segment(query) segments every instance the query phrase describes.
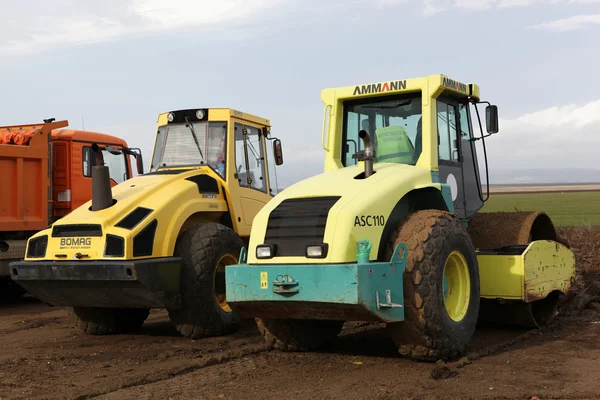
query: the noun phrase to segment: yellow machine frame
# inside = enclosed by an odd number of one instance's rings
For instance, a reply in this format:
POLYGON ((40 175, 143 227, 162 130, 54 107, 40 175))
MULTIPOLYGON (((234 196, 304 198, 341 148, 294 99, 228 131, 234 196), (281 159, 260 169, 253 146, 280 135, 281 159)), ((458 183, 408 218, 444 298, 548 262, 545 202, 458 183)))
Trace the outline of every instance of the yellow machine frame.
MULTIPOLYGON (((81 326, 88 333, 100 334, 134 329, 141 326, 151 308, 166 308, 177 329, 185 336, 195 338, 223 334, 239 326, 239 317, 227 306, 223 276, 225 265, 237 262, 240 249, 247 244, 253 220, 258 211, 277 193, 275 166, 283 163, 280 139, 270 137, 271 124, 268 119, 227 108, 199 108, 165 112, 159 115, 150 171, 111 188, 109 184, 109 169, 99 157, 92 173, 94 186, 92 199, 59 221, 29 239, 26 261, 12 265, 12 278, 32 294, 51 305, 73 307, 81 326), (202 156, 190 161, 185 154, 170 162, 182 165, 160 165, 168 145, 185 146, 175 134, 172 126, 182 127, 193 140, 202 156), (222 129, 217 137, 220 145, 208 145, 212 129, 222 129), (202 146, 198 140, 196 131, 200 125, 205 142, 202 146), (209 147, 219 155, 212 158, 207 153, 209 147), (226 123, 226 132, 220 124, 206 125, 212 122, 226 123), (273 145, 273 152, 266 146, 271 140, 273 145)), ((169 147, 170 151, 179 152, 179 147, 169 147)))

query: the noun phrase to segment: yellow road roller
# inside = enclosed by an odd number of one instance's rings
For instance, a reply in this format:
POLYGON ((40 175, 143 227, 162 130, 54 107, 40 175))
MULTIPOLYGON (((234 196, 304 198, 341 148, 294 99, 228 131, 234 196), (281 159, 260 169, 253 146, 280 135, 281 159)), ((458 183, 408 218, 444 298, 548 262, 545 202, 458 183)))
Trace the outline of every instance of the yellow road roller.
POLYGON ((132 331, 142 326, 151 308, 166 308, 172 321, 183 336, 195 338, 225 334, 239 327, 240 317, 228 306, 225 296, 224 266, 237 263, 240 250, 247 244, 253 219, 258 211, 277 193, 276 167, 283 162, 281 141, 271 135, 270 120, 228 108, 199 108, 169 111, 159 115, 150 171, 110 188, 111 172, 102 157, 103 149, 118 155, 118 150, 99 143, 92 145, 92 199, 28 240, 25 261, 10 264, 11 279, 48 305, 70 307, 80 328, 91 335, 132 331))
POLYGON ((480 99, 480 87, 441 74, 321 90, 324 107, 322 146, 325 152, 324 172, 299 182, 274 197, 255 217, 248 247, 241 250, 238 264, 226 266, 226 295, 228 304, 244 318, 256 318, 258 329, 273 347, 284 350, 315 350, 336 338, 346 320, 384 322, 400 354, 410 359, 428 361, 454 358, 465 353, 479 320, 537 327, 549 324, 555 317, 559 294, 567 292, 574 282, 575 260, 572 251, 560 241, 550 218, 542 212, 479 213, 489 195, 489 186, 482 185, 476 148, 477 141, 485 146, 485 138, 498 132, 498 107, 480 99), (479 113, 485 104, 485 134, 479 113))

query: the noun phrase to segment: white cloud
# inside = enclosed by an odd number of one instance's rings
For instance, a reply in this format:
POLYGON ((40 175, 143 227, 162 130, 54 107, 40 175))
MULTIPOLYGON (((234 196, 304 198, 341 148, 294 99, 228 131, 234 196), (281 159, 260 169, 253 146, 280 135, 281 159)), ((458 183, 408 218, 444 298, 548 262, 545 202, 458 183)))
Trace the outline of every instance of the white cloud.
POLYGON ((105 0, 101 2, 84 2, 73 0, 56 0, 45 2, 41 6, 31 0, 26 0, 19 3, 0 6, 0 13, 3 17, 3 24, 0 28, 0 51, 15 53, 35 52, 65 45, 96 43, 173 30, 208 28, 223 33, 234 23, 253 23, 292 0, 215 0, 105 0), (35 14, 30 12, 35 9, 35 14))
POLYGON ((561 32, 577 30, 585 28, 588 25, 596 24, 600 24, 600 14, 594 14, 592 15, 579 15, 548 22, 535 25, 531 26, 531 28, 536 29, 543 29, 561 32))
POLYGON ((600 3, 600 0, 378 0, 378 5, 392 5, 404 3, 411 1, 414 3, 422 3, 424 7, 423 12, 426 16, 430 16, 452 8, 476 11, 483 11, 495 9, 501 9, 519 7, 523 7, 535 5, 554 4, 589 4, 600 3))
POLYGON ((500 132, 486 139, 486 144, 490 165, 490 172, 496 169, 511 168, 531 169, 542 168, 588 168, 592 166, 597 166, 598 152, 600 145, 600 99, 583 104, 572 104, 553 107, 526 114, 514 119, 501 119, 500 124, 500 132))

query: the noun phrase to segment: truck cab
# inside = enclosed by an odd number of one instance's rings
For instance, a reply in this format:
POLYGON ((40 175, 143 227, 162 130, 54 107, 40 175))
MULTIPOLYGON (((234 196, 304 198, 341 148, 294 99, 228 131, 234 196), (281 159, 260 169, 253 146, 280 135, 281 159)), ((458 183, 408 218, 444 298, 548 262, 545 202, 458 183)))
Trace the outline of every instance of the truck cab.
POLYGON ((138 174, 143 174, 143 163, 140 149, 128 149, 126 140, 102 133, 65 129, 68 125, 68 120, 58 121, 50 119, 41 123, 6 126, 0 126, 0 170, 2 174, 2 188, 0 192, 0 299, 11 299, 21 295, 24 291, 10 280, 9 263, 24 258, 27 239, 36 232, 55 222, 92 198, 91 170, 96 163, 96 158, 91 156, 93 145, 103 146, 102 152, 104 162, 110 166, 112 187, 132 177, 131 155, 135 158, 138 174))
MULTIPOLYGON (((141 160, 141 152, 137 149, 129 149, 125 140, 116 136, 100 133, 80 130, 54 129, 52 133, 52 190, 53 216, 55 220, 66 215, 83 204, 90 200, 92 191, 92 168, 96 162, 92 148, 94 143, 117 150, 111 153, 106 147, 101 150, 105 164, 109 167, 111 188, 133 177, 133 170, 131 161, 137 157, 141 160)), ((136 172, 143 174, 143 167, 136 172)))

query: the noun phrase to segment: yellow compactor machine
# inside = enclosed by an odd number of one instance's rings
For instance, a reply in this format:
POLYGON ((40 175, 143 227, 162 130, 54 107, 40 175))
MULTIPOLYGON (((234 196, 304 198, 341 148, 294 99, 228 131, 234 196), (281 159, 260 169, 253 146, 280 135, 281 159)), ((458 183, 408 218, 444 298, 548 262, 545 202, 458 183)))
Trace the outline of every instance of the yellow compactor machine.
MULTIPOLYGON (((153 155, 149 172, 110 188, 108 170, 100 156, 92 170, 93 189, 92 200, 29 239, 25 261, 11 264, 11 278, 32 294, 50 305, 71 307, 80 328, 91 334, 124 332, 139 328, 147 317, 151 308, 165 308, 180 333, 187 337, 196 338, 227 333, 238 327, 240 318, 228 305, 225 298, 224 266, 237 263, 241 248, 247 244, 253 217, 277 193, 276 166, 283 162, 280 139, 271 137, 269 120, 230 109, 203 108, 171 111, 159 115, 153 155)), ((94 149, 97 153, 105 146, 95 143, 94 149)))
POLYGON ((479 213, 490 191, 482 189, 476 145, 486 143, 484 138, 498 132, 498 107, 481 101, 478 85, 458 82, 443 75, 421 77, 322 90, 321 98, 325 105, 322 146, 325 151, 325 172, 292 185, 273 199, 257 214, 252 229, 248 251, 243 250, 238 264, 226 267, 226 294, 229 305, 243 317, 256 317, 259 330, 274 347, 285 350, 309 350, 318 348, 337 336, 345 321, 384 321, 401 355, 418 360, 448 359, 465 353, 478 321, 505 322, 534 327, 550 323, 556 314, 558 297, 572 286, 575 274, 574 254, 560 242, 550 218, 542 212, 479 213), (483 130, 478 105, 485 103, 486 134, 483 130))

